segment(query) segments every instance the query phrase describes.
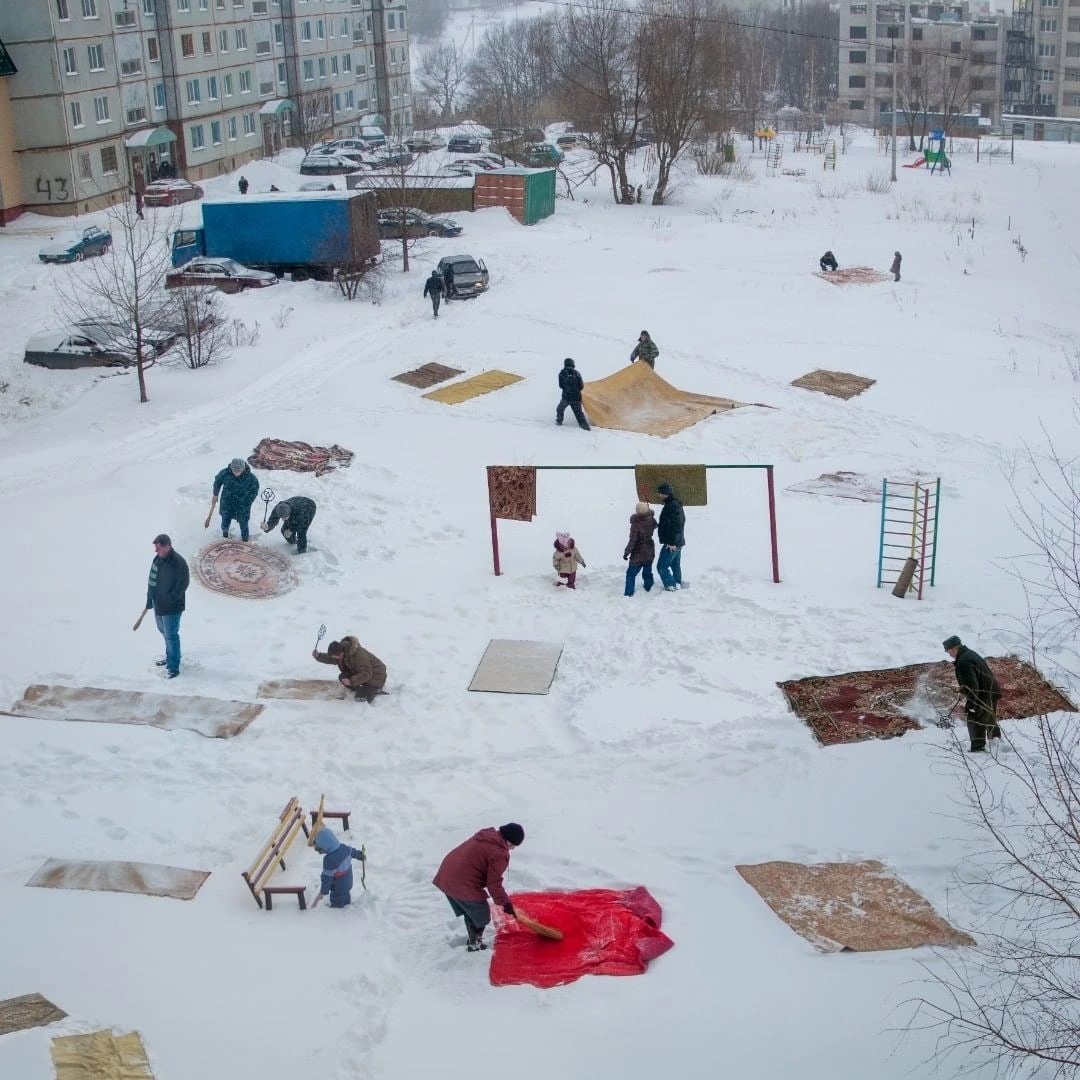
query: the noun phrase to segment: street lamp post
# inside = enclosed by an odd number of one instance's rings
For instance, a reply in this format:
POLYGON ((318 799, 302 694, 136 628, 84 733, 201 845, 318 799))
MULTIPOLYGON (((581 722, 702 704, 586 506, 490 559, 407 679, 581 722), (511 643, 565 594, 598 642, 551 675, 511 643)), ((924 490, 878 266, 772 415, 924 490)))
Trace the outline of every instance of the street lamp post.
POLYGON ((895 183, 897 179, 897 124, 896 120, 897 102, 897 81, 896 58, 896 49, 894 44, 891 52, 892 62, 891 80, 892 84, 891 129, 892 146, 891 155, 891 182, 895 183))

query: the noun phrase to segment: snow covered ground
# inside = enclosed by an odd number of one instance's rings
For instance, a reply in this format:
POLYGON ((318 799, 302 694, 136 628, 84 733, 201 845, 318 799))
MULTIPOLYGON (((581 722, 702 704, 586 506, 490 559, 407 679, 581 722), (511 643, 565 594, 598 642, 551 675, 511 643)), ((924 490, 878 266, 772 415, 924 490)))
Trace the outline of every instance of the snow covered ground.
MULTIPOLYGON (((904 169, 892 194, 869 193, 863 180, 888 164, 870 139, 853 143, 832 174, 814 157, 785 155, 806 177, 769 176, 756 154, 743 181, 685 176, 672 207, 612 206, 602 180, 528 230, 497 209, 464 216, 462 238, 427 241, 408 275, 394 274, 381 305, 347 304, 324 285, 288 283, 224 301, 260 338, 213 369, 155 368, 142 406, 131 374, 27 370, 20 360, 26 336, 56 322, 55 280, 87 268, 39 266, 36 248, 65 225, 29 216, 0 232, 0 502, 6 527, 0 533, 0 707, 37 681, 252 700, 260 680, 325 676, 309 655, 320 622, 335 636, 354 633, 388 663, 392 695, 375 704, 274 702, 240 737, 221 742, 184 731, 0 717, 0 999, 40 991, 71 1014, 60 1026, 0 1037, 0 1076, 46 1080, 51 1035, 107 1027, 141 1031, 159 1080, 205 1077, 463 1078, 490 1071, 528 1080, 568 1077, 890 1080, 931 1074, 932 1035, 899 1036, 912 997, 932 994, 919 963, 938 963, 925 951, 823 956, 781 923, 733 870, 738 862, 880 858, 957 925, 977 932, 983 918, 954 887, 954 868, 979 842, 957 808, 961 779, 941 756, 950 735, 934 727, 889 741, 820 749, 774 685, 783 679, 942 659, 941 639, 956 632, 985 655, 1022 647, 1024 599, 1005 562, 1026 548, 1011 518, 1013 482, 1030 484, 1018 455, 1048 435, 1075 450, 1077 191, 1080 148, 1017 143, 1017 164, 956 152, 951 178, 904 169), (485 956, 447 947, 460 932, 430 880, 444 852, 480 827, 514 819, 527 828, 507 881, 511 890, 646 885, 660 901, 675 948, 638 979, 588 978, 558 990, 489 987, 485 956), (192 584, 183 623, 184 672, 167 686, 153 665, 161 644, 149 620, 134 636, 155 534, 166 530, 189 561, 213 534, 202 529, 214 472, 268 435, 354 449, 353 467, 324 475, 263 475, 280 495, 305 494, 319 502, 298 590, 275 601, 232 600, 192 584), (771 583, 764 484, 757 472, 712 474, 709 507, 687 509, 686 592, 622 595, 622 550, 635 499, 629 472, 541 472, 536 522, 501 524, 504 576, 491 574, 484 465, 700 462, 776 465, 782 584, 771 583), (353 808, 353 844, 367 843, 369 889, 347 911, 258 911, 240 878, 291 795, 314 802, 353 808), (774 406, 712 418, 670 439, 552 424, 561 360, 572 355, 588 381, 619 369, 643 326, 660 344, 657 372, 680 388, 774 406), (783 490, 836 469, 880 476, 941 475, 944 489, 937 585, 921 604, 874 589, 879 507, 783 490), (138 860, 213 872, 193 902, 23 887, 46 857, 138 860), (534 698, 466 693, 472 671, 493 636, 566 643, 552 693, 534 698), (525 381, 454 407, 433 403, 389 377, 427 362, 517 372, 525 381), (421 284, 437 258, 463 250, 487 261, 491 292, 432 317, 421 284), (837 288, 812 275, 826 247, 845 265, 888 266, 895 248, 904 254, 902 282, 837 288), (820 366, 877 379, 867 394, 846 402, 789 386, 790 380, 820 366), (575 594, 551 587, 550 550, 556 530, 571 530, 588 563, 575 594)), ((254 163, 244 170, 257 191, 285 174, 284 166, 254 163)), ((296 853, 289 879, 317 882, 316 856, 296 853)), ((235 190, 231 176, 207 184, 209 196, 235 190)))

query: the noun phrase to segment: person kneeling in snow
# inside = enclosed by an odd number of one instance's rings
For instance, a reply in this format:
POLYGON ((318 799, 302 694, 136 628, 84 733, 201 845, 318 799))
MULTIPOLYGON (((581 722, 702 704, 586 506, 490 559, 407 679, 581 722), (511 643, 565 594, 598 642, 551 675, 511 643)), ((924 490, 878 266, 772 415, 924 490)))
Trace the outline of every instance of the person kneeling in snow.
POLYGON ((315 660, 321 663, 337 665, 340 672, 338 680, 343 686, 354 691, 355 700, 365 700, 371 705, 378 694, 383 692, 387 677, 386 666, 379 658, 361 646, 357 638, 350 635, 339 641, 331 642, 326 653, 321 653, 316 649, 312 653, 315 660))
POLYGON ((836 271, 838 268, 838 263, 834 255, 831 251, 826 251, 819 261, 819 265, 822 272, 836 271))
POLYGON ((579 563, 584 569, 586 565, 572 537, 567 533, 558 533, 555 540, 552 560, 554 569, 562 580, 557 580, 553 583, 557 586, 565 584, 570 589, 576 589, 576 568, 579 563))
POLYGON ((324 856, 321 878, 320 891, 313 904, 314 908, 329 894, 330 908, 343 908, 351 903, 351 891, 353 884, 352 860, 366 861, 365 853, 340 842, 329 828, 324 827, 319 830, 315 838, 315 849, 324 856))
POLYGON ((301 554, 307 552, 307 532, 316 513, 316 505, 313 500, 300 496, 294 496, 276 503, 267 522, 259 525, 263 532, 271 532, 280 522, 282 535, 289 544, 296 543, 297 553, 301 554))
POLYGON ((456 916, 464 918, 468 936, 467 947, 471 953, 487 948, 482 939, 484 927, 491 921, 487 895, 509 915, 515 915, 514 908, 503 886, 503 878, 508 868, 511 850, 521 845, 525 836, 523 826, 512 821, 498 828, 485 828, 447 854, 433 879, 433 884, 443 892, 456 916))

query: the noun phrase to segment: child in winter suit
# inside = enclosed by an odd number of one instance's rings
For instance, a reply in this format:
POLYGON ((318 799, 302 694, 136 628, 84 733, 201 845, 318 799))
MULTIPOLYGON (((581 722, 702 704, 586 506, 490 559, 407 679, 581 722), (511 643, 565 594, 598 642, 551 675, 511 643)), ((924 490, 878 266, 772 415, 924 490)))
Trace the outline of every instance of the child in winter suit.
POLYGON ((340 842, 328 827, 319 829, 315 839, 315 849, 324 856, 320 892, 312 906, 316 906, 328 894, 331 908, 342 908, 350 904, 353 879, 352 860, 357 859, 363 862, 366 857, 364 853, 340 842))
POLYGON ((555 570, 564 581, 554 581, 555 586, 564 585, 571 589, 576 589, 576 568, 579 563, 584 569, 586 565, 573 539, 565 531, 557 534, 554 544, 553 565, 555 570))

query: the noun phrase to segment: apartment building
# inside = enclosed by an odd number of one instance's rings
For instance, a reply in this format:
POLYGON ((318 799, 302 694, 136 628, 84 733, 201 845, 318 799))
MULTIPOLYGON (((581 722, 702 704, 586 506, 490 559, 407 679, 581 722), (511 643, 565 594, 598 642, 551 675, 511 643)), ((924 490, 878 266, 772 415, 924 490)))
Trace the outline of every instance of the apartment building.
POLYGON ((22 184, 22 208, 57 214, 83 212, 110 203, 165 170, 196 180, 229 171, 285 145, 308 143, 314 134, 351 133, 367 123, 408 131, 410 124, 407 12, 404 0, 21 0, 0 5, 0 35, 19 70, 7 80, 22 184))
POLYGON ((1007 19, 985 8, 973 14, 967 1, 951 4, 901 3, 896 0, 871 0, 861 3, 843 3, 841 10, 838 101, 849 119, 871 126, 891 117, 894 78, 898 100, 898 121, 907 109, 939 117, 943 112, 977 114, 995 123, 1001 118, 1007 19))
POLYGON ((16 69, 2 41, 0 41, 0 226, 15 217, 22 205, 21 188, 21 176, 14 148, 15 142, 14 122, 8 90, 8 78, 16 73, 16 69))
POLYGON ((1034 84, 1032 97, 1041 115, 1065 118, 1080 118, 1080 0, 1034 0, 1030 21, 1030 31, 1034 47, 1034 84))

